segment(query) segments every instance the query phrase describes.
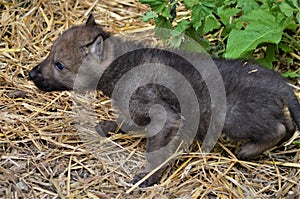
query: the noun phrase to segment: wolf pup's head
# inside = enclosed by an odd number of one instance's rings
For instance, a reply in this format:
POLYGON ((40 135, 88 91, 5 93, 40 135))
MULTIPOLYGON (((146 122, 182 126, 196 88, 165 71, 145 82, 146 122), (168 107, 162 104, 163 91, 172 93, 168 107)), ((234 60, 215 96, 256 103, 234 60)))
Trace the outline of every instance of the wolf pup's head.
MULTIPOLYGON (((93 15, 90 15, 87 21, 84 25, 74 26, 66 31, 55 41, 47 58, 29 72, 29 77, 35 84, 38 88, 44 91, 52 91, 73 90, 75 79, 82 65, 88 58, 88 56, 92 56, 95 60, 93 61, 102 61, 104 52, 104 42, 110 35, 99 26, 96 23, 93 15)), ((92 71, 87 71, 86 74, 92 74, 92 71)))

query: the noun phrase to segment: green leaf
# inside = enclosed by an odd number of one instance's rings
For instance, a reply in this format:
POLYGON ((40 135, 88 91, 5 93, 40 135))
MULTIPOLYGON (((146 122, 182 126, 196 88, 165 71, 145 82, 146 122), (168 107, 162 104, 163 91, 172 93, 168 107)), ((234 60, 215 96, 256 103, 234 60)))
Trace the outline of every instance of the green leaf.
POLYGON ((198 38, 200 39, 196 40, 204 49, 209 50, 211 49, 209 48, 211 48, 208 40, 204 38, 198 38))
POLYGON ((141 0, 139 1, 143 4, 147 4, 150 5, 151 9, 159 13, 161 13, 164 9, 168 3, 170 1, 168 0, 141 0))
POLYGON ((256 0, 238 0, 237 5, 237 6, 242 8, 243 13, 245 14, 251 11, 259 9, 259 5, 256 0))
POLYGON ((154 30, 156 35, 160 37, 163 41, 167 41, 165 40, 169 39, 170 35, 170 31, 167 31, 173 28, 171 23, 167 18, 160 16, 158 16, 158 17, 154 19, 155 21, 156 26, 154 30))
POLYGON ((159 16, 154 12, 152 11, 149 12, 146 12, 143 16, 143 18, 142 18, 144 22, 148 22, 148 21, 157 17, 159 16))
POLYGON ((293 16, 294 9, 287 3, 287 2, 283 1, 279 3, 279 7, 281 11, 285 16, 289 17, 293 16))
POLYGON ((175 30, 176 31, 180 33, 184 32, 186 30, 191 27, 191 22, 188 20, 183 20, 179 22, 178 23, 176 27, 175 30))
POLYGON ((289 0, 289 2, 291 2, 294 7, 298 9, 300 9, 299 5, 299 1, 297 0, 289 0))
POLYGON ((225 0, 224 3, 224 5, 231 6, 236 4, 236 0, 225 0))
POLYGON ((206 33, 207 35, 207 33, 212 31, 212 30, 220 28, 221 26, 220 22, 212 15, 208 15, 210 16, 207 16, 205 20, 203 30, 205 35, 206 33))
POLYGON ((199 32, 194 30, 194 28, 191 27, 185 31, 186 36, 190 37, 190 38, 198 43, 206 50, 210 50, 210 47, 208 39, 203 38, 199 32))
POLYGON ((282 23, 278 22, 276 18, 270 13, 262 10, 255 10, 251 12, 242 16, 242 19, 248 23, 245 30, 238 30, 234 29, 230 32, 227 44, 227 50, 225 54, 225 58, 237 58, 241 56, 248 51, 253 50, 260 44, 265 43, 269 43, 278 44, 281 40, 284 28, 282 23))
POLYGON ((241 10, 237 8, 228 8, 224 6, 222 7, 221 7, 217 9, 218 15, 221 19, 221 20, 223 23, 223 24, 227 25, 231 24, 232 21, 231 18, 237 15, 241 10))
POLYGON ((170 9, 167 7, 165 7, 161 13, 162 16, 168 18, 168 19, 173 17, 171 15, 170 13, 170 9))
MULTIPOLYGON (((181 49, 185 51, 194 52, 203 53, 207 53, 207 47, 205 44, 205 49, 202 45, 199 49, 199 44, 195 44, 195 41, 193 41, 189 40, 182 42, 180 48, 181 49)), ((210 47, 209 44, 208 47, 210 47)))
POLYGON ((184 20, 180 21, 174 29, 175 30, 171 32, 171 35, 174 37, 180 36, 181 34, 191 27, 191 22, 188 20, 184 20))
POLYGON ((204 21, 204 17, 209 13, 205 13, 205 9, 204 11, 202 5, 198 4, 199 5, 194 6, 192 10, 191 19, 192 17, 193 27, 197 30, 202 24, 203 19, 204 21))
POLYGON ((294 51, 293 48, 292 48, 289 46, 281 42, 278 44, 278 47, 282 50, 287 53, 289 53, 294 51))
POLYGON ((298 73, 300 70, 300 69, 299 67, 296 71, 292 72, 290 71, 292 70, 289 70, 281 75, 284 77, 289 78, 299 78, 300 76, 298 73))
POLYGON ((172 29, 172 25, 168 19, 164 17, 160 16, 159 15, 156 19, 155 17, 155 21, 156 27, 160 28, 171 29, 172 29))
POLYGON ((199 0, 184 0, 183 2, 186 8, 189 9, 196 5, 201 1, 199 0))
POLYGON ((296 31, 296 30, 298 27, 294 18, 293 17, 292 15, 291 17, 287 17, 283 19, 281 23, 282 23, 285 29, 289 29, 295 31, 296 31))
POLYGON ((216 1, 214 0, 204 0, 202 1, 201 2, 203 6, 213 9, 211 8, 215 8, 216 1))
POLYGON ((193 8, 195 6, 200 4, 204 6, 214 8, 216 3, 216 1, 214 0, 184 0, 183 2, 186 8, 189 9, 193 8))
POLYGON ((269 61, 265 58, 259 58, 261 59, 257 59, 256 62, 262 66, 268 68, 268 69, 272 69, 273 67, 273 66, 272 62, 269 61))
POLYGON ((277 45, 271 44, 269 44, 268 46, 267 44, 266 55, 265 57, 258 60, 257 60, 259 64, 260 64, 270 69, 274 68, 273 67, 273 62, 276 61, 277 61, 276 56, 277 49, 277 45))
POLYGON ((213 10, 213 3, 211 1, 207 0, 193 7, 191 16, 193 24, 193 26, 197 31, 200 26, 201 26, 204 21, 206 17, 207 16, 212 14, 213 10))
POLYGON ((295 145, 300 145, 300 140, 297 140, 292 143, 295 145))
POLYGON ((278 50, 278 49, 277 45, 273 44, 269 44, 268 46, 267 44, 266 55, 265 57, 268 62, 271 63, 275 61, 277 61, 276 56, 275 56, 278 50))
POLYGON ((261 7, 260 8, 261 10, 270 11, 274 5, 275 1, 274 0, 270 0, 266 1, 264 0, 259 2, 263 4, 259 6, 261 7))

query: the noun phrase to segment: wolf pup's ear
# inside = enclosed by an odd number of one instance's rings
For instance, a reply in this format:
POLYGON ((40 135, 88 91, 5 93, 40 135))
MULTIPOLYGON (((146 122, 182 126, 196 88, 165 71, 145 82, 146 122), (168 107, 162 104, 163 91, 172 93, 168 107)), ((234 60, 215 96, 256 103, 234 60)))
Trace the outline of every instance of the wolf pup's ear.
POLYGON ((90 54, 95 55, 93 56, 100 60, 101 62, 103 59, 103 54, 104 44, 104 40, 102 35, 98 35, 94 41, 93 42, 81 47, 80 50, 83 56, 88 56, 90 54))
POLYGON ((90 49, 90 53, 91 53, 95 55, 96 55, 96 56, 101 62, 103 59, 103 53, 104 45, 103 38, 100 34, 99 36, 97 36, 96 40, 92 43, 90 49))
POLYGON ((92 26, 96 25, 95 19, 93 15, 94 14, 90 14, 87 20, 86 25, 94 25, 92 26))

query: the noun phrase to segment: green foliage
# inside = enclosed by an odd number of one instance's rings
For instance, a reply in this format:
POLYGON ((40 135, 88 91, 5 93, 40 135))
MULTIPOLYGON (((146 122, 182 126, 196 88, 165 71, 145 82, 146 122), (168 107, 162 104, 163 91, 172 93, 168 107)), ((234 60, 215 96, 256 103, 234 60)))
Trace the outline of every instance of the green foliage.
POLYGON ((173 7, 179 1, 159 0, 140 0, 141 3, 149 4, 153 11, 146 13, 143 20, 147 21, 153 19, 156 25, 156 31, 160 28, 167 28, 172 29, 178 32, 171 35, 164 35, 160 33, 157 35, 163 35, 163 40, 168 42, 173 47, 178 47, 184 43, 182 35, 185 34, 198 42, 207 50, 218 56, 234 59, 239 58, 253 58, 254 52, 258 49, 264 49, 264 53, 258 61, 268 68, 272 68, 273 62, 277 60, 279 52, 290 53, 299 53, 300 46, 300 42, 291 35, 299 35, 300 19, 300 8, 298 0, 203 0, 183 0, 182 2, 186 10, 189 10, 190 15, 176 18, 175 23, 171 23, 172 15, 170 14, 173 7), (217 38, 219 42, 212 50, 207 39, 207 34, 212 38, 216 35, 221 35, 217 38))
POLYGON ((300 145, 300 140, 297 140, 292 143, 295 145, 300 145))
POLYGON ((288 78, 300 78, 300 75, 298 73, 300 70, 300 68, 297 69, 297 70, 293 72, 290 70, 289 70, 286 72, 281 75, 288 78))

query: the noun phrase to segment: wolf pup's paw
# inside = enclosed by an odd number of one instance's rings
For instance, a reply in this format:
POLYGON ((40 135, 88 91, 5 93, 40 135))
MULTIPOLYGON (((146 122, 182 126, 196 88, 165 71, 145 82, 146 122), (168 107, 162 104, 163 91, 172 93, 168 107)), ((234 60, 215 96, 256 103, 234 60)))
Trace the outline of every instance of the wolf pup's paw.
MULTIPOLYGON (((155 173, 154 174, 141 183, 141 184, 138 186, 142 188, 151 186, 158 183, 160 178, 159 174, 155 173)), ((132 184, 136 184, 138 182, 148 174, 148 172, 141 172, 136 174, 131 182, 132 184)))
POLYGON ((247 143, 239 149, 237 154, 237 158, 241 160, 255 160, 259 159, 259 154, 262 153, 262 149, 261 151, 260 146, 252 142, 249 142, 247 143))
POLYGON ((117 123, 114 121, 102 121, 98 123, 95 128, 97 132, 98 133, 103 137, 110 137, 109 132, 115 132, 118 127, 117 123))

